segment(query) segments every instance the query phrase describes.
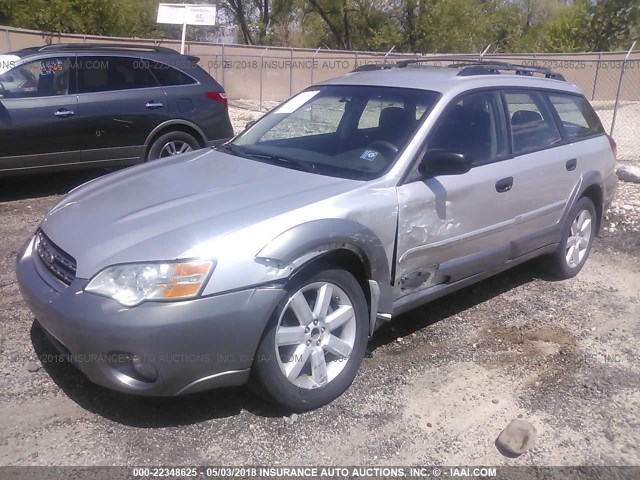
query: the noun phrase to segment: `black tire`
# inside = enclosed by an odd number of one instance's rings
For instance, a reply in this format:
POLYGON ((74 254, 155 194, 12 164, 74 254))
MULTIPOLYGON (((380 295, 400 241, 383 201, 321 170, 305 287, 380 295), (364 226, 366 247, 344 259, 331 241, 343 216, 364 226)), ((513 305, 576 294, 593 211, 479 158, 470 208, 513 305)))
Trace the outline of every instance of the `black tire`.
POLYGON ((191 150, 196 150, 202 148, 198 141, 191 135, 185 132, 179 131, 171 131, 160 136, 152 143, 147 156, 147 160, 154 160, 168 156, 163 150, 166 145, 172 142, 180 143, 188 145, 191 150))
POLYGON ((557 279, 568 279, 577 275, 584 265, 588 257, 596 234, 597 214, 592 200, 586 197, 581 197, 571 209, 564 224, 562 236, 558 250, 548 258, 548 265, 551 272, 557 279), (574 222, 583 211, 589 212, 590 221, 589 237, 584 254, 580 260, 571 265, 567 259, 568 250, 571 246, 568 244, 574 222))
POLYGON ((365 296, 357 280, 347 271, 339 269, 328 269, 297 280, 286 286, 287 293, 273 313, 258 347, 252 368, 251 387, 272 402, 294 411, 306 411, 318 408, 329 403, 346 391, 354 379, 365 355, 369 330, 368 309, 365 296), (323 385, 313 388, 303 388, 289 381, 280 367, 280 356, 276 347, 276 333, 281 315, 296 292, 317 282, 327 282, 336 286, 346 294, 355 314, 355 335, 352 349, 346 360, 346 364, 336 376, 323 385))

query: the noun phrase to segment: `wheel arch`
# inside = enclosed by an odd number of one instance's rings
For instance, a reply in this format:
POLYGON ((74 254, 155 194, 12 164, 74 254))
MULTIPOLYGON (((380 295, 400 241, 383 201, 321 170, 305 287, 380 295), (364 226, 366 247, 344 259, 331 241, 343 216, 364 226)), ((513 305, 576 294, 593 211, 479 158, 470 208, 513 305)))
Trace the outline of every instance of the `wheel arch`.
POLYGON ((603 198, 603 193, 602 186, 594 183, 585 188, 579 196, 578 200, 585 197, 591 199, 594 205, 596 212, 596 234, 599 234, 604 214, 603 207, 604 207, 603 198))
POLYGON ((393 302, 389 264, 385 250, 380 240, 373 232, 363 225, 351 220, 339 219, 309 221, 286 231, 267 244, 255 257, 258 262, 279 268, 291 268, 288 279, 298 276, 309 269, 319 265, 328 265, 344 268, 354 275, 361 285, 369 303, 371 316, 379 312, 391 314, 393 310, 393 302))
POLYGON ((207 143, 206 135, 204 133, 198 126, 191 122, 180 119, 173 119, 162 123, 154 128, 154 130, 148 135, 144 145, 144 158, 146 161, 150 149, 153 144, 160 136, 172 131, 180 131, 188 134, 194 137, 198 142, 202 148, 206 147, 207 143))

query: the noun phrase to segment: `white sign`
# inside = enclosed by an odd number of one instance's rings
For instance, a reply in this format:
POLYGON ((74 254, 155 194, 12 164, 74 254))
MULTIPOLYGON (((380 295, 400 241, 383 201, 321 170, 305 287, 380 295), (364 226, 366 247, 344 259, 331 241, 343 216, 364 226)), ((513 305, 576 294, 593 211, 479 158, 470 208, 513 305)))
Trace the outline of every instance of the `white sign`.
POLYGON ((186 4, 167 4, 161 3, 158 8, 157 23, 168 24, 178 24, 212 26, 216 25, 216 18, 217 10, 216 6, 208 5, 186 4))
POLYGON ((213 26, 216 25, 216 14, 217 10, 215 5, 185 4, 172 4, 160 3, 158 8, 157 23, 170 24, 183 24, 181 44, 181 52, 183 55, 185 51, 186 31, 187 25, 213 26))

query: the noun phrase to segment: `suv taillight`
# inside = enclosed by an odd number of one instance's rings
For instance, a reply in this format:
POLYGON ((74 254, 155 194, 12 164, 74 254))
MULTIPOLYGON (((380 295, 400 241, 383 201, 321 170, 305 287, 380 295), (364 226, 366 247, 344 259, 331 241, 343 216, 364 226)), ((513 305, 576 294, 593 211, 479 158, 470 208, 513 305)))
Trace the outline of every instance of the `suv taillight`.
POLYGON ((608 135, 607 135, 611 148, 613 152, 614 156, 617 160, 617 145, 615 141, 612 136, 608 135))
POLYGON ((206 92, 205 95, 207 98, 221 103, 226 107, 228 106, 228 100, 226 94, 222 92, 206 92))

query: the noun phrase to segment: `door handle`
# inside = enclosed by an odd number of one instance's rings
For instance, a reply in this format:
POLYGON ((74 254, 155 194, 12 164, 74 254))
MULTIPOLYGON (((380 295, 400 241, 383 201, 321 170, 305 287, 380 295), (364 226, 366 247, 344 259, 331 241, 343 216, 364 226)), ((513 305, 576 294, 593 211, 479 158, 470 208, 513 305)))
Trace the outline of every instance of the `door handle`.
POLYGON ((57 117, 62 118, 64 118, 75 115, 74 111, 68 110, 63 108, 58 110, 53 114, 57 117))
POLYGON ((575 158, 573 159, 571 159, 566 162, 566 167, 567 171, 572 171, 576 169, 577 163, 577 159, 575 158))
POLYGON ((502 193, 507 192, 512 188, 513 184, 513 177, 507 177, 497 181, 495 185, 496 190, 498 193, 502 193))
POLYGON ((153 109, 161 108, 163 107, 163 103, 153 101, 149 101, 146 105, 146 108, 153 109))

